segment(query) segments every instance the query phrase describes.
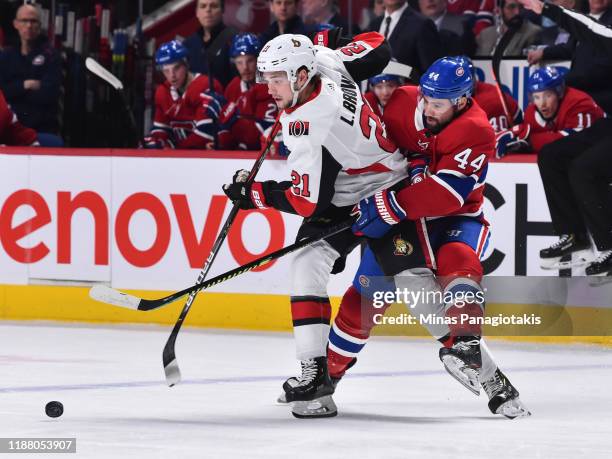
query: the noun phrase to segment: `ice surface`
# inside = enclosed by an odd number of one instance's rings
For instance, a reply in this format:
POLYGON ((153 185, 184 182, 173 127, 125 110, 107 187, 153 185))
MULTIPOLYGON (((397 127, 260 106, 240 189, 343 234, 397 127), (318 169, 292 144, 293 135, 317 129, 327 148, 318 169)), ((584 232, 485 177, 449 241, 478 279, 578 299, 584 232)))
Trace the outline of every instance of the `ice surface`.
POLYGON ((340 413, 335 419, 299 420, 292 417, 288 407, 274 404, 283 380, 297 372, 292 338, 287 334, 264 334, 185 329, 179 338, 177 353, 184 381, 171 389, 165 385, 160 355, 170 328, 100 327, 19 323, 0 324, 0 411, 0 437, 77 437, 77 456, 92 458, 273 458, 461 458, 612 458, 612 349, 582 345, 551 345, 490 341, 488 345, 534 416, 512 421, 489 413, 485 394, 478 399, 445 373, 437 357, 437 343, 423 339, 373 339, 365 348, 355 369, 340 383, 335 397, 340 413), (64 415, 57 419, 46 418, 43 406, 52 399, 64 403, 64 415))

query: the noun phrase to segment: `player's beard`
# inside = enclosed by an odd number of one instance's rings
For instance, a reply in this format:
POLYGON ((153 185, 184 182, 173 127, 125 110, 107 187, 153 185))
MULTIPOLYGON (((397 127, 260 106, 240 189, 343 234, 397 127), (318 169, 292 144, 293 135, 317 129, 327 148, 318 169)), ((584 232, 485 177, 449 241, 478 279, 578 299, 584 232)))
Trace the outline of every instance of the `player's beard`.
POLYGON ((423 123, 428 130, 434 135, 439 133, 448 123, 442 123, 437 120, 438 119, 433 118, 431 119, 435 120, 435 124, 430 124, 432 123, 428 122, 428 117, 426 117, 423 113, 423 123))

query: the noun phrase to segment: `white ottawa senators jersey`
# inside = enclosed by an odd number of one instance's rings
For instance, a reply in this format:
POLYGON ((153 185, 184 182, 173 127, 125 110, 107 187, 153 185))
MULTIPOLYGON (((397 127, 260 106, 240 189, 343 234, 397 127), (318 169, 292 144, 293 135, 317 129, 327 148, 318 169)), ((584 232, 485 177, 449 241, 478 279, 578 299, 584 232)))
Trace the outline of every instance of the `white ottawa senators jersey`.
POLYGON ((389 187, 407 176, 407 162, 397 149, 394 143, 387 139, 385 130, 380 120, 363 100, 357 84, 353 80, 349 72, 352 64, 361 66, 361 70, 351 73, 358 74, 368 64, 363 60, 367 54, 373 59, 376 48, 383 43, 383 37, 375 32, 356 36, 355 41, 345 47, 335 51, 321 46, 315 46, 320 78, 312 95, 302 104, 285 110, 281 115, 283 141, 290 152, 287 162, 291 175, 291 186, 282 193, 265 193, 269 205, 304 216, 309 216, 323 210, 331 204, 339 207, 352 205, 382 189, 389 187))

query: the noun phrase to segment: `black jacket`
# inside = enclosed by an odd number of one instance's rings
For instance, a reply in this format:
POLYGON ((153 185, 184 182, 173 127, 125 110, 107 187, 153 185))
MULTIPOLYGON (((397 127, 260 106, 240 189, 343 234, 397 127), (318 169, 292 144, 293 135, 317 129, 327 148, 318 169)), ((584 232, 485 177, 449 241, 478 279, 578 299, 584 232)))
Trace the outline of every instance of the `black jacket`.
MULTIPOLYGON (((570 86, 580 89, 590 94, 608 114, 612 114, 612 28, 612 8, 607 9, 598 22, 588 16, 547 3, 545 3, 543 14, 553 20, 561 27, 569 32, 575 44, 572 61, 571 69, 566 78, 566 83, 570 86)), ((560 53, 561 47, 553 47, 552 52, 545 50, 544 59, 568 57, 560 53)))
MULTIPOLYGON (((443 48, 439 34, 433 21, 408 7, 401 15, 397 24, 388 38, 393 58, 399 62, 413 67, 413 77, 419 78, 432 63, 443 55, 443 48)), ((384 18, 384 14, 370 23, 368 30, 378 32, 384 18)))
MULTIPOLYGON (((204 32, 202 27, 198 31, 186 39, 183 44, 188 49, 188 59, 190 71, 194 73, 201 73, 207 75, 208 71, 208 66, 207 51, 214 42, 217 37, 228 27, 221 23, 213 29, 210 41, 204 42, 203 38, 204 32)), ((211 68, 213 77, 218 80, 225 87, 234 76, 236 76, 236 71, 231 63, 229 54, 230 50, 231 40, 235 32, 231 27, 229 30, 234 32, 224 42, 220 44, 220 48, 216 54, 212 57, 211 68)))
MULTIPOLYGON (((312 35, 314 28, 308 26, 304 24, 300 16, 296 14, 296 16, 289 20, 284 33, 291 34, 300 34, 308 36, 312 35)), ((279 26, 277 21, 274 21, 265 31, 261 33, 260 38, 262 46, 269 41, 274 38, 280 35, 279 26)))
POLYGON ((6 48, 0 52, 0 88, 4 93, 7 100, 21 123, 40 132, 57 133, 59 129, 58 116, 58 104, 62 79, 61 59, 59 53, 50 46, 46 37, 41 35, 30 53, 24 56, 21 52, 20 43, 6 48), (25 90, 23 85, 24 80, 41 80, 41 88, 37 90, 25 90))

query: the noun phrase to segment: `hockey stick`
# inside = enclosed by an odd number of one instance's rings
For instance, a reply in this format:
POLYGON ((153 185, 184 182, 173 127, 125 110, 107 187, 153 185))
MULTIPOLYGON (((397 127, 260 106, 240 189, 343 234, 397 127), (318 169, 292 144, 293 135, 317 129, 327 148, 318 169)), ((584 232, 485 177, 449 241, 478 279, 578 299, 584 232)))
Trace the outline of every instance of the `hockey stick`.
MULTIPOLYGON (((175 345, 178 334, 198 292, 197 288, 191 292, 183 308, 163 349, 162 356, 167 383, 171 387, 180 381, 181 376, 177 361, 176 362, 175 345)), ((235 203, 224 224, 198 277, 197 283, 201 283, 206 277, 225 239, 234 220, 240 209, 235 203)), ((280 113, 272 129, 271 134, 264 149, 253 166, 247 179, 247 183, 252 183, 262 164, 267 153, 273 144, 276 133, 280 126, 280 113)))
POLYGON ((500 77, 500 67, 504 52, 510 41, 515 34, 517 30, 516 28, 509 28, 501 37, 494 51, 492 58, 492 68, 494 80, 497 90, 498 96, 507 119, 509 128, 512 128, 514 122, 514 118, 510 113, 505 99, 500 77))
POLYGON ((105 81, 110 85, 117 91, 123 91, 123 83, 114 75, 95 60, 91 57, 87 57, 85 63, 87 69, 94 74, 105 81))
POLYGON ((207 280, 199 282, 189 287, 164 297, 152 300, 148 300, 124 293, 106 286, 95 286, 90 289, 90 297, 95 300, 109 304, 129 309, 143 311, 149 311, 157 309, 175 301, 186 295, 193 295, 199 292, 243 274, 277 259, 311 245, 321 240, 334 235, 349 228, 353 224, 353 219, 333 226, 326 230, 316 235, 308 237, 283 248, 207 280))
POLYGON ((127 103, 125 96, 123 84, 119 79, 99 63, 91 57, 87 57, 85 61, 86 68, 98 77, 106 82, 118 92, 119 94, 122 105, 126 113, 128 119, 130 136, 129 142, 131 147, 137 147, 140 137, 136 125, 133 113, 127 103))
MULTIPOLYGON (((143 300, 142 304, 138 305, 138 299, 134 300, 133 296, 124 294, 114 289, 104 286, 94 286, 90 291, 90 296, 95 300, 130 309, 147 311, 157 309, 173 301, 143 300)), ((234 205, 213 245, 213 246, 197 279, 196 285, 202 283, 206 277, 220 249, 239 210, 238 206, 234 205)), ((250 172, 247 182, 252 182, 273 142, 277 130, 280 125, 280 121, 278 119, 272 129, 271 135, 266 146, 258 158, 250 172)), ((176 340, 176 336, 198 292, 198 290, 192 291, 183 308, 170 337, 176 340)))

